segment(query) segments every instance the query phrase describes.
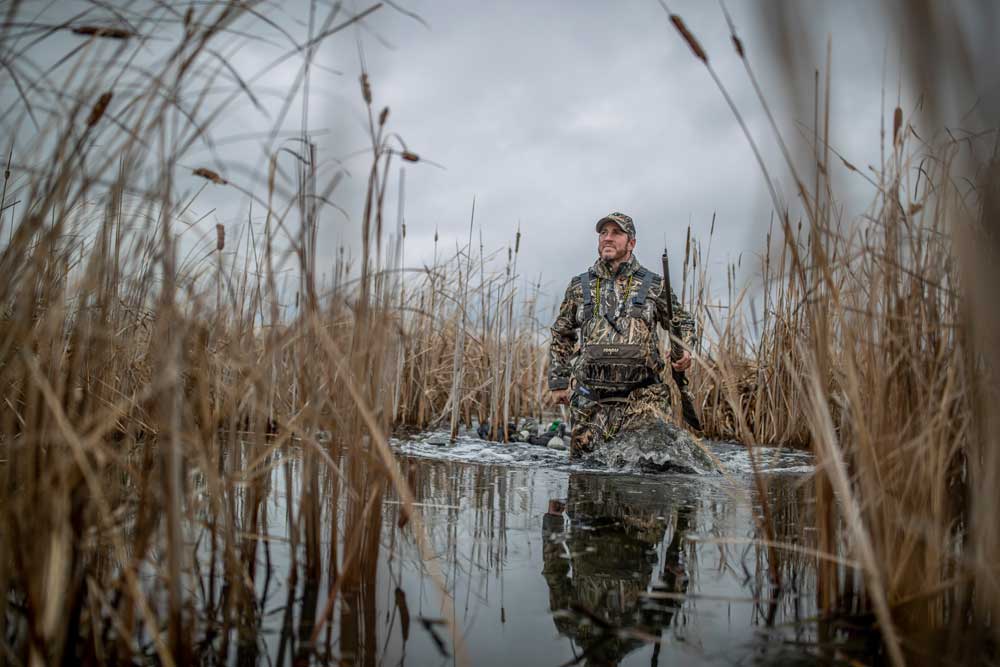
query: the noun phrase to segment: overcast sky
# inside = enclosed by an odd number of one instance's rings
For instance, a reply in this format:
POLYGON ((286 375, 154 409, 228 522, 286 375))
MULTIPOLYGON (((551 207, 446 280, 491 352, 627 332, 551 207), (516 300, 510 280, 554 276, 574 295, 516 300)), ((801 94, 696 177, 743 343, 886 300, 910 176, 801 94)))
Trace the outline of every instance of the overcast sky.
MULTIPOLYGON (((420 163, 406 166, 407 265, 430 262, 436 229, 442 253, 466 240, 472 199, 476 197, 476 239, 481 231, 487 250, 507 247, 520 224, 522 239, 519 274, 533 282, 540 274, 548 294, 559 296, 569 278, 589 265, 595 257, 594 221, 610 211, 621 210, 636 219, 639 261, 656 268, 665 240, 679 270, 686 227, 706 243, 712 218, 716 216, 712 254, 716 287, 725 286, 724 265, 743 253, 745 269, 760 251, 772 207, 750 148, 719 91, 654 0, 619 2, 491 2, 468 0, 399 0, 398 6, 421 17, 419 21, 388 5, 322 44, 312 73, 309 118, 321 161, 320 188, 340 169, 348 173, 331 197, 347 216, 327 207, 322 215, 319 245, 321 266, 330 263, 338 247, 357 243, 369 159, 366 118, 359 88, 360 52, 367 62, 376 108, 391 107, 390 124, 411 150, 443 167, 420 163)), ((855 165, 878 167, 883 80, 889 126, 897 96, 908 120, 917 98, 901 81, 899 28, 875 2, 799 2, 802 38, 794 53, 801 72, 824 67, 827 35, 832 39, 831 144, 855 165)), ((765 118, 730 43, 724 16, 716 3, 678 0, 669 3, 699 38, 757 140, 789 203, 795 208, 794 194, 765 118)), ((762 15, 760 2, 733 2, 728 5, 785 137, 795 144, 812 132, 812 111, 787 104, 788 74, 775 47, 774 18, 762 15)), ((302 61, 294 58, 257 81, 266 116, 243 99, 213 127, 217 140, 270 128, 302 61)), ((185 165, 218 164, 228 178, 258 192, 265 171, 262 140, 221 141, 216 163, 205 148, 193 150, 185 165)), ((269 41, 225 38, 231 65, 247 80, 290 45, 274 31, 249 18, 244 22, 269 41)), ((195 202, 194 213, 216 210, 204 226, 208 233, 216 221, 234 227, 246 219, 247 201, 231 188, 212 186, 195 202)), ((850 216, 860 213, 875 195, 862 179, 837 166, 833 179, 850 216)), ((302 40, 309 2, 264 4, 261 11, 302 40)), ((65 5, 27 4, 53 21, 65 20, 65 5)), ((80 39, 64 33, 46 44, 52 58, 80 39)), ((299 130, 300 107, 295 103, 283 127, 292 132, 299 130)), ((193 192, 202 182, 181 171, 177 187, 193 192)), ((395 219, 397 177, 394 173, 386 207, 395 219)), ((349 12, 361 11, 369 5, 355 2, 349 12)), ((322 19, 329 7, 320 2, 317 13, 322 19)), ((797 166, 811 175, 807 160, 797 166)))

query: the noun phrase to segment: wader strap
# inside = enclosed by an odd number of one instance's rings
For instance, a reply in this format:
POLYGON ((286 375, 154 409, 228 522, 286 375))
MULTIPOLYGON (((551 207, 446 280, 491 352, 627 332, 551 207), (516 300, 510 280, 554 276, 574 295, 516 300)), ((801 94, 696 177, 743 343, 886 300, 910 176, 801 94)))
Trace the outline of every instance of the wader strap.
POLYGON ((582 291, 583 319, 581 325, 587 323, 592 319, 594 310, 593 296, 591 290, 590 271, 589 270, 579 276, 582 291))
POLYGON ((646 298, 654 278, 659 277, 651 272, 644 269, 641 269, 634 274, 641 280, 638 290, 632 298, 632 317, 641 317, 646 298))

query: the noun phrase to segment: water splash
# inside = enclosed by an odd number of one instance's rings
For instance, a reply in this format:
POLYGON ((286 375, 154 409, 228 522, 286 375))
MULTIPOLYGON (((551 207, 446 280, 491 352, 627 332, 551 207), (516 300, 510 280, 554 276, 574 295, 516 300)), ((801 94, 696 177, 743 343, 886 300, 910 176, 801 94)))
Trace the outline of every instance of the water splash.
MULTIPOLYGON (((600 460, 570 461, 568 452, 524 443, 500 443, 481 439, 471 432, 460 433, 454 444, 450 443, 449 433, 442 431, 430 431, 406 438, 393 438, 390 443, 396 451, 411 456, 444 461, 517 467, 537 467, 572 472, 599 472, 648 474, 655 471, 640 466, 609 469, 600 460)), ((808 474, 815 470, 811 453, 786 448, 761 446, 755 448, 759 471, 765 474, 808 474)), ((742 444, 704 440, 706 447, 721 463, 728 474, 737 476, 750 475, 753 469, 748 448, 742 444)), ((699 463, 698 470, 709 471, 712 466, 699 463)))

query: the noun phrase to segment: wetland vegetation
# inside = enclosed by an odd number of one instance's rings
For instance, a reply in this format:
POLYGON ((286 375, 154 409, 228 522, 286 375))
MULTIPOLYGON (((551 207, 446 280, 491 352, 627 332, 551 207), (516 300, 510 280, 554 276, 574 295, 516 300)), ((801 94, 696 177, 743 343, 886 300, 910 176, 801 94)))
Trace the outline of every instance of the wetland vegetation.
MULTIPOLYGON (((243 169, 194 160, 234 103, 256 103, 254 81, 231 70, 219 50, 272 25, 260 4, 209 2, 187 6, 105 7, 56 26, 38 21, 19 3, 10 3, 0 34, 9 103, 1 119, 8 142, 0 231, 0 662, 11 664, 276 664, 485 663, 493 657, 556 664, 737 659, 935 663, 943 654, 963 663, 996 661, 1000 547, 1000 426, 998 412, 1000 166, 997 127, 919 133, 910 116, 930 118, 948 89, 930 63, 963 42, 918 10, 901 17, 926 44, 909 58, 926 91, 921 110, 891 109, 881 165, 865 170, 840 157, 828 141, 828 68, 809 93, 810 136, 773 127, 798 197, 795 209, 780 200, 768 169, 761 176, 774 198, 775 215, 760 258, 759 314, 731 271, 727 308, 709 304, 708 241, 688 236, 679 291, 702 332, 691 381, 714 452, 740 465, 717 477, 615 475, 571 468, 549 453, 532 460, 523 445, 493 444, 480 450, 507 463, 448 461, 479 423, 504 442, 508 423, 545 414, 546 319, 540 285, 526 288, 517 270, 520 230, 498 255, 476 243, 474 208, 467 243, 419 270, 406 266, 404 217, 389 212, 387 191, 402 203, 403 171, 422 162, 396 135, 367 73, 357 86, 372 140, 357 262, 339 257, 329 272, 319 266, 316 230, 341 177, 321 169, 306 115, 295 138, 279 133, 287 104, 269 137, 263 190, 248 189, 243 169), (189 218, 190 205, 205 188, 227 188, 253 204, 246 225, 225 228, 189 218), (844 169, 871 184, 872 207, 860 220, 844 220, 830 174, 844 169), (17 56, 31 43, 65 33, 79 41, 50 66, 17 56), (438 429, 458 446, 408 451, 428 429, 438 429), (137 65, 137 52, 155 30, 160 44, 137 65), (775 461, 795 461, 808 471, 776 472, 775 461), (180 190, 181 175, 200 178, 195 191, 180 190)), ((284 98, 307 96, 315 45, 386 9, 378 4, 352 11, 338 5, 313 8, 307 38, 286 46, 302 66, 284 98)), ((715 78, 711 59, 679 17, 672 24, 715 78)), ((756 85, 748 51, 733 30, 733 43, 756 85)), ((950 72, 949 86, 975 72, 950 72)))

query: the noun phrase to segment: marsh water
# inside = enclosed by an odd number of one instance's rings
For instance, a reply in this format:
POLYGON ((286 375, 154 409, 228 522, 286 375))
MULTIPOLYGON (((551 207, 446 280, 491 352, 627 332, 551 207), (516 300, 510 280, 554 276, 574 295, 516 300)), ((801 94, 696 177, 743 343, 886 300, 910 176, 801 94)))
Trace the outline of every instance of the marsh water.
MULTIPOLYGON (((428 538, 422 550, 398 498, 388 486, 366 497, 346 498, 334 475, 319 480, 292 448, 268 470, 249 537, 241 551, 254 596, 229 639, 213 638, 203 648, 220 664, 505 665, 808 664, 838 656, 816 618, 815 558, 810 555, 811 462, 807 453, 759 448, 758 462, 765 488, 754 484, 748 450, 733 444, 709 443, 726 470, 726 475, 653 475, 590 469, 572 463, 564 452, 528 445, 503 445, 461 436, 456 445, 444 445, 440 433, 391 442, 401 469, 411 486, 428 538), (760 524, 765 498, 773 521, 775 549, 765 549, 760 524), (446 624, 441 585, 451 594, 455 624, 446 624), (306 491, 321 500, 307 513, 295 507, 306 491), (366 529, 350 528, 350 514, 369 517, 366 529), (359 557, 346 563, 348 547, 360 544, 359 557), (329 540, 336 519, 341 539, 329 540)), ((221 594, 205 592, 206 608, 221 594)))

